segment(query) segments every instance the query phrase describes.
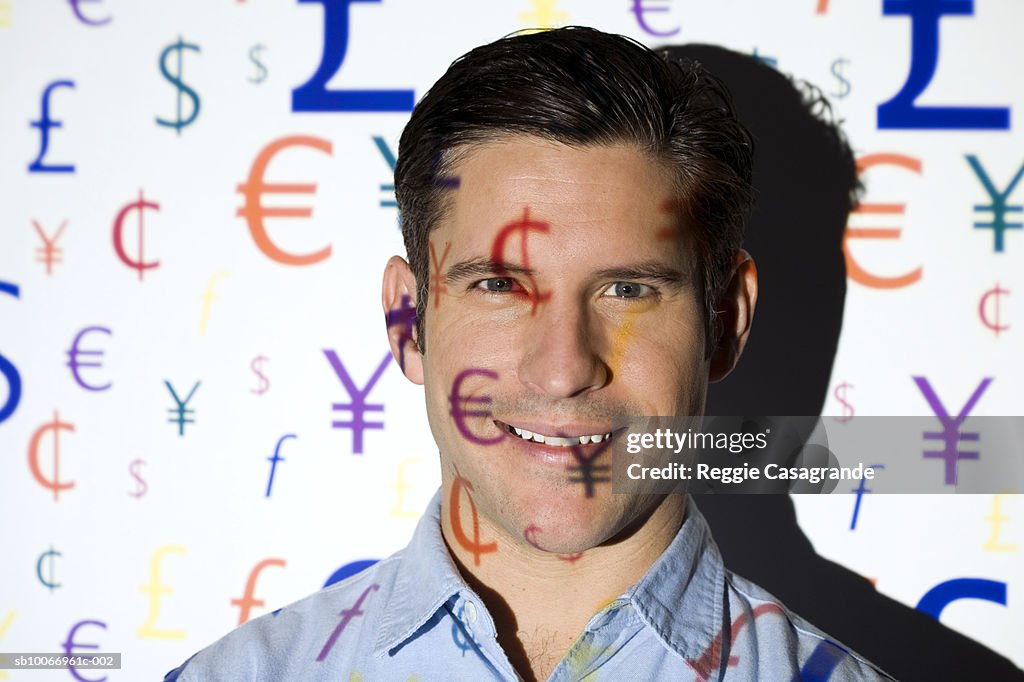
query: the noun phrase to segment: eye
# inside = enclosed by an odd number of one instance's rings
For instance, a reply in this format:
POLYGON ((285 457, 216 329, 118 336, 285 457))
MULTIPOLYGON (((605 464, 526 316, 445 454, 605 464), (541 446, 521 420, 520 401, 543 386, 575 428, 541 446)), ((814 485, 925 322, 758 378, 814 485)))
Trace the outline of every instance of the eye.
POLYGON ((604 296, 610 296, 620 298, 643 298, 651 296, 656 293, 654 288, 648 285, 631 282, 615 282, 608 287, 602 294, 604 296))
POLYGON ((523 291, 522 287, 514 280, 510 278, 488 278, 474 283, 473 288, 495 293, 501 293, 523 291))

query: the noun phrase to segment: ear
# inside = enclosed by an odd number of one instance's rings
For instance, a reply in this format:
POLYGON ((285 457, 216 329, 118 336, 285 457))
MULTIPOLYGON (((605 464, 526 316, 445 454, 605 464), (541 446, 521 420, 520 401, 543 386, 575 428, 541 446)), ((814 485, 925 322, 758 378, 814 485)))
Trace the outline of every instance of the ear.
POLYGON ((742 353, 748 337, 756 304, 758 291, 756 266, 752 258, 746 251, 741 249, 736 254, 731 276, 718 305, 721 334, 712 353, 709 372, 709 381, 713 382, 722 380, 733 370, 742 353))
POLYGON ((416 285, 415 278, 407 262, 399 256, 391 256, 384 271, 382 290, 382 302, 386 318, 388 338, 392 353, 407 378, 414 383, 420 385, 424 384, 422 360, 416 338, 416 285))

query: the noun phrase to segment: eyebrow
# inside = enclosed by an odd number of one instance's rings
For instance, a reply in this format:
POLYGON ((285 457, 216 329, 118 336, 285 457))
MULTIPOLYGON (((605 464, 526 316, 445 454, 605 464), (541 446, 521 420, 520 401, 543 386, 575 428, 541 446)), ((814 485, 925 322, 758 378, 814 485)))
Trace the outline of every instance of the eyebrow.
MULTIPOLYGON (((683 286, 693 282, 690 273, 653 261, 646 261, 641 263, 603 269, 594 273, 596 278, 622 281, 645 280, 673 286, 683 286)), ((446 283, 450 285, 472 278, 498 274, 530 277, 535 274, 536 270, 511 263, 498 262, 488 258, 478 257, 461 261, 451 266, 445 274, 446 283)))

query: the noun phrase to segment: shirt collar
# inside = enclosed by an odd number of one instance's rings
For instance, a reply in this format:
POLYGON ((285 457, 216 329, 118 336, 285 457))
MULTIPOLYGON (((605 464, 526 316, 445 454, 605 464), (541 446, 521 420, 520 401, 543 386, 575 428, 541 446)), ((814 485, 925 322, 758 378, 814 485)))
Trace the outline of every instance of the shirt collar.
POLYGON ((711 536, 709 526, 690 495, 687 495, 684 521, 675 538, 643 577, 625 594, 646 624, 654 631, 662 642, 685 659, 698 658, 708 650, 721 628, 724 607, 725 571, 721 556, 711 536))
POLYGON ((469 589, 452 560, 442 536, 440 518, 442 490, 438 489, 417 525, 409 545, 401 552, 394 580, 375 643, 374 655, 382 657, 404 642, 425 624, 452 596, 469 589))

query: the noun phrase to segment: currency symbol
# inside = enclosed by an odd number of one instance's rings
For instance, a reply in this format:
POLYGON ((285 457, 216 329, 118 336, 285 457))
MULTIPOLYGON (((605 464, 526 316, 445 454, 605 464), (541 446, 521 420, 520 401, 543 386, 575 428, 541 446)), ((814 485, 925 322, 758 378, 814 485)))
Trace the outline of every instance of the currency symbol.
POLYGON ((283 559, 275 558, 270 558, 262 561, 255 565, 248 577, 245 589, 244 595, 240 598, 230 600, 230 604, 240 608, 240 616, 238 626, 249 620, 252 606, 263 607, 265 604, 264 600, 254 598, 254 591, 257 578, 261 571, 268 566, 274 566, 285 567, 287 562, 283 559))
POLYGON ((363 454, 363 430, 368 429, 384 429, 384 422, 365 422, 364 417, 365 411, 383 412, 384 404, 366 404, 366 399, 389 364, 391 359, 391 353, 387 353, 364 387, 360 389, 356 386, 340 359, 334 351, 325 349, 323 351, 337 376, 352 399, 350 403, 332 403, 332 411, 347 410, 352 412, 351 421, 332 421, 332 428, 351 428, 353 433, 353 454, 363 454))
POLYGON ((382 0, 299 0, 300 3, 316 3, 324 5, 324 36, 322 58, 317 70, 307 82, 292 91, 292 112, 318 112, 327 111, 350 112, 408 112, 413 110, 415 98, 414 90, 328 90, 326 86, 340 68, 347 52, 350 27, 349 6, 356 2, 379 4, 382 0))
MULTIPOLYGON (((530 524, 524 529, 523 536, 528 544, 541 551, 547 551, 540 545, 535 536, 542 530, 534 524, 530 524)), ((580 552, 572 555, 556 555, 560 559, 572 563, 582 557, 584 553, 580 552)))
POLYGON ((453 620, 451 631, 451 636, 456 647, 460 649, 462 653, 462 657, 465 657, 465 653, 472 648, 472 637, 465 630, 463 625, 464 613, 465 609, 464 605, 460 605, 457 614, 457 618, 453 620))
POLYGON ((849 80, 842 73, 844 65, 849 64, 849 60, 845 58, 838 58, 832 62, 831 71, 839 82, 838 92, 830 93, 834 96, 841 99, 848 96, 852 88, 849 80))
POLYGON ((143 192, 140 188, 138 201, 126 205, 120 210, 115 219, 113 234, 114 247, 119 259, 129 267, 137 270, 139 274, 139 280, 142 281, 145 270, 159 267, 159 260, 148 263, 144 261, 144 224, 143 220, 145 209, 159 210, 159 204, 144 200, 143 192), (128 213, 133 210, 138 210, 138 259, 134 260, 128 256, 124 248, 123 239, 123 222, 128 213))
POLYGON ((939 621, 941 613, 948 604, 961 599, 979 599, 1007 606, 1007 583, 1003 582, 976 578, 960 578, 945 581, 930 589, 920 600, 915 608, 920 611, 929 615, 939 621))
POLYGON ((163 639, 182 640, 186 638, 186 630, 172 630, 156 628, 155 625, 159 617, 161 595, 168 595, 174 591, 171 587, 160 582, 160 570, 163 557, 168 554, 186 554, 186 548, 176 545, 166 545, 157 549, 152 556, 150 566, 150 582, 140 586, 140 592, 149 595, 149 613, 147 619, 137 630, 137 637, 145 639, 163 639))
POLYGON ((212 301, 216 300, 215 290, 216 282, 230 275, 224 272, 219 272, 211 276, 202 298, 203 305, 199 327, 199 336, 205 336, 208 322, 209 312, 212 301))
POLYGON ((74 89, 75 85, 73 81, 65 80, 51 82, 43 92, 41 102, 41 113, 39 121, 30 121, 30 126, 40 129, 41 141, 40 149, 36 159, 28 167, 29 172, 47 172, 70 173, 76 172, 74 164, 58 165, 49 165, 44 162, 44 158, 47 152, 49 143, 49 128, 63 128, 63 122, 52 120, 49 115, 49 100, 52 91, 60 86, 74 89))
POLYGON ((129 492, 128 494, 138 499, 145 495, 148 489, 148 487, 144 479, 140 476, 139 469, 146 463, 145 460, 137 458, 130 463, 129 468, 130 473, 136 480, 136 490, 133 492, 129 492))
POLYGON ((63 430, 74 432, 75 428, 73 424, 60 421, 58 414, 55 410, 53 421, 42 425, 34 432, 29 445, 29 463, 31 472, 38 483, 44 487, 53 491, 54 500, 59 502, 59 493, 63 490, 69 490, 75 487, 74 481, 61 482, 59 472, 60 455, 59 444, 59 432, 63 430), (39 455, 38 449, 43 436, 51 430, 53 434, 53 443, 54 447, 53 454, 53 478, 47 478, 41 471, 38 459, 39 455))
MULTIPOLYGON (((855 530, 861 504, 863 494, 866 493, 872 492, 871 489, 865 488, 865 479, 860 479, 858 488, 854 489, 857 494, 853 515, 851 520, 850 531, 855 530)), ((883 464, 873 464, 869 466, 875 470, 885 468, 883 464)))
MULTIPOLYGON (((686 660, 687 665, 696 672, 701 682, 705 682, 718 670, 722 667, 723 631, 719 631, 712 642, 699 658, 686 660)), ((766 614, 773 613, 785 617, 785 610, 776 603, 765 603, 754 608, 750 614, 743 613, 733 620, 728 637, 730 642, 735 642, 747 624, 766 614)), ((739 664, 739 657, 731 655, 726 663, 730 668, 739 664)))
POLYGON ((366 588, 351 608, 343 609, 340 613, 341 619, 329 637, 316 659, 316 662, 322 662, 333 647, 338 638, 350 621, 354 618, 366 614, 361 608, 364 600, 371 591, 377 591, 380 585, 375 583, 366 588))
POLYGON ((171 394, 177 405, 177 408, 168 408, 169 412, 177 415, 171 417, 168 421, 172 423, 177 422, 179 427, 179 436, 183 436, 185 424, 194 422, 190 415, 194 414, 195 410, 186 407, 189 402, 195 393, 201 382, 197 381, 184 401, 181 400, 168 380, 163 380, 171 394))
POLYGON ((611 480, 607 473, 610 469, 610 465, 602 465, 596 466, 592 463, 610 446, 612 441, 608 439, 593 447, 590 456, 585 456, 580 445, 570 446, 571 453, 578 464, 566 468, 572 475, 568 479, 570 483, 581 483, 584 487, 585 497, 589 498, 594 496, 594 484, 599 483, 605 483, 611 480))
POLYGON ((847 394, 847 388, 854 388, 854 385, 844 382, 836 386, 833 392, 834 397, 843 405, 843 416, 836 419, 844 424, 852 419, 855 413, 853 406, 846 400, 847 394))
POLYGON ((533 8, 533 12, 520 12, 519 19, 537 30, 527 31, 522 31, 523 34, 534 33, 538 30, 543 30, 552 28, 568 19, 568 13, 553 10, 558 0, 533 0, 532 4, 533 8))
POLYGON ((161 125, 175 128, 179 137, 182 128, 192 124, 198 116, 200 109, 200 99, 197 93, 185 84, 181 79, 183 75, 183 50, 187 49, 200 52, 200 48, 194 44, 184 42, 180 35, 177 43, 173 43, 164 49, 160 57, 160 71, 169 82, 177 88, 176 109, 176 119, 172 121, 166 121, 157 117, 156 122, 161 125), (192 110, 187 119, 182 119, 182 95, 186 95, 192 100, 192 110), (173 51, 177 57, 175 74, 170 73, 167 66, 167 58, 173 51))
POLYGON ((774 68, 778 66, 778 61, 776 58, 763 55, 759 54, 757 46, 755 46, 751 52, 751 56, 763 63, 774 68))
POLYGON ((480 543, 480 531, 478 514, 472 496, 473 487, 472 483, 460 475, 456 475, 451 488, 449 502, 451 527, 456 540, 461 546, 472 554, 474 559, 474 565, 480 566, 480 555, 488 553, 497 552, 497 542, 480 543), (460 509, 461 497, 460 492, 464 487, 471 511, 473 535, 472 540, 467 536, 462 526, 460 509))
POLYGON ((403 294, 399 309, 389 310, 386 316, 387 327, 389 331, 393 326, 402 326, 398 338, 400 368, 404 371, 405 346, 407 342, 412 342, 415 348, 415 340, 413 336, 413 328, 416 322, 416 312, 415 307, 411 306, 411 297, 403 294))
POLYGON ((52 266, 55 262, 60 264, 62 255, 60 247, 56 245, 66 226, 67 220, 63 221, 55 235, 51 238, 46 235, 43 229, 37 221, 33 220, 33 225, 37 233, 43 242, 43 246, 37 248, 37 262, 41 262, 45 264, 46 270, 48 276, 52 274, 52 266))
MULTIPOLYGON (((633 11, 641 28, 649 34, 658 37, 668 37, 676 35, 681 29, 678 27, 673 30, 665 32, 660 32, 651 28, 647 22, 644 16, 646 12, 653 12, 666 13, 670 11, 670 7, 648 7, 644 5, 645 0, 633 0, 633 11)), ((664 0, 668 4, 672 0, 664 0)), ((652 2, 656 2, 660 0, 649 0, 652 2)))
POLYGON ((368 568, 379 561, 375 559, 370 560, 359 560, 347 563, 335 571, 327 580, 323 586, 324 588, 353 576, 368 568))
MULTIPOLYGON (((517 267, 528 271, 530 266, 527 241, 529 232, 538 232, 546 234, 550 231, 548 223, 534 221, 529 218, 529 207, 524 207, 522 219, 506 224, 495 237, 492 248, 491 260, 498 266, 498 274, 507 274, 504 269, 507 263, 504 259, 505 245, 510 235, 515 232, 521 234, 521 264, 517 267)), ((550 299, 551 292, 541 293, 532 274, 527 274, 526 277, 531 285, 528 295, 532 303, 531 315, 535 314, 538 305, 550 299)))
MULTIPOLYGON (((4 0, 0 0, 0 27, 7 28, 10 24, 10 5, 4 0)), ((6 674, 3 674, 0 679, 6 679, 6 674)))
MULTIPOLYGON (((21 378, 16 366, 0 353, 0 371, 3 375, 8 385, 7 399, 0 408, 0 424, 12 416, 20 401, 21 391, 21 378)), ((0 280, 0 292, 18 299, 20 291, 18 285, 6 282, 0 280)))
POLYGON ((500 431, 498 435, 490 438, 482 438, 475 435, 466 423, 466 417, 481 418, 489 421, 493 415, 489 409, 466 410, 466 404, 488 405, 492 403, 492 398, 488 396, 480 397, 467 397, 462 395, 462 383, 470 376, 482 376, 492 379, 498 379, 498 374, 494 371, 483 369, 467 369, 459 373, 454 379, 451 394, 449 395, 450 413, 459 431, 466 440, 481 445, 492 445, 502 441, 505 437, 504 431, 500 431))
MULTIPOLYGON (((861 267, 853 257, 848 243, 850 239, 864 238, 871 239, 899 239, 901 228, 856 228, 848 226, 843 236, 843 248, 848 276, 855 281, 868 287, 886 289, 906 287, 921 279, 923 268, 919 267, 912 271, 894 277, 878 276, 861 267)), ((892 165, 909 170, 920 175, 922 171, 921 160, 899 154, 880 153, 863 156, 856 161, 858 176, 875 165, 892 165)), ((851 214, 895 214, 902 215, 905 211, 905 203, 862 203, 851 214)))
MULTIPOLYGON (((394 173, 396 161, 394 154, 382 136, 373 136, 372 138, 377 148, 388 165, 391 172, 394 173)), ((380 199, 380 206, 388 208, 397 208, 397 201, 393 198, 395 187, 393 183, 382 183, 380 186, 380 192, 390 193, 390 198, 384 198, 380 199)))
POLYGON ((1024 211, 1024 205, 1007 205, 1007 199, 1024 175, 1024 164, 1017 172, 1005 190, 1000 194, 980 163, 974 155, 965 155, 968 162, 991 199, 992 203, 988 205, 975 205, 974 212, 992 212, 993 216, 992 222, 974 222, 974 229, 992 229, 994 234, 994 252, 1004 252, 1004 235, 1007 229, 1022 230, 1022 222, 1006 222, 1006 213, 1010 212, 1017 213, 1024 211))
POLYGON ((827 13, 829 0, 819 0, 816 8, 816 14, 823 14, 827 13))
MULTIPOLYGON (((72 626, 66 639, 61 645, 68 656, 82 655, 76 653, 75 649, 88 649, 95 650, 101 647, 97 644, 84 644, 75 642, 75 636, 79 628, 87 625, 98 626, 105 630, 107 629, 107 625, 103 622, 95 620, 83 620, 72 626)), ((69 666, 68 670, 74 678, 80 682, 105 682, 108 678, 105 676, 101 678, 85 678, 80 675, 74 666, 69 666)))
POLYGON ((878 129, 980 129, 1003 130, 1009 129, 1009 108, 951 107, 918 106, 915 102, 929 85, 935 73, 940 53, 939 32, 940 19, 945 15, 972 16, 974 12, 974 0, 883 0, 883 16, 908 15, 911 20, 911 57, 910 70, 902 89, 888 101, 877 105, 878 129))
POLYGON ((298 438, 295 434, 286 434, 279 439, 275 447, 275 453, 266 459, 271 462, 271 469, 266 490, 265 497, 271 497, 271 490, 276 470, 277 461, 285 461, 284 458, 279 456, 279 451, 282 444, 285 440, 298 438))
POLYGON ((946 447, 940 451, 927 451, 923 453, 925 458, 936 458, 945 460, 945 484, 954 486, 957 482, 957 461, 962 459, 967 460, 979 460, 979 453, 975 451, 958 452, 957 445, 959 441, 977 442, 981 435, 976 432, 960 433, 959 429, 993 379, 987 376, 976 388, 955 419, 951 418, 946 409, 926 378, 921 376, 913 379, 943 426, 943 432, 923 432, 923 438, 943 441, 946 447))
POLYGON ((831 678, 834 670, 844 658, 848 657, 848 652, 836 644, 828 640, 821 640, 801 668, 798 679, 804 682, 825 682, 831 678))
POLYGON ((112 385, 111 381, 101 386, 95 386, 88 383, 82 378, 79 372, 79 368, 86 367, 102 367, 102 363, 98 361, 80 361, 78 356, 103 356, 104 350, 80 350, 78 346, 83 336, 91 332, 102 332, 110 336, 113 332, 108 328, 97 326, 83 328, 76 336, 66 354, 68 358, 67 366, 71 369, 72 376, 82 388, 92 391, 103 391, 109 389, 112 385))
POLYGON ((433 267, 433 272, 430 285, 434 291, 434 307, 437 308, 440 302, 440 296, 447 292, 447 288, 442 270, 451 249, 451 242, 446 243, 446 247, 440 261, 437 260, 433 242, 428 240, 431 263, 433 267))
POLYGON ((262 363, 270 360, 266 356, 258 355, 252 361, 250 365, 252 371, 256 374, 259 379, 259 386, 255 389, 250 389, 250 392, 259 395, 263 395, 269 388, 270 383, 268 378, 262 373, 262 363))
POLYGON ((405 492, 410 486, 406 483, 405 476, 405 469, 411 463, 419 463, 420 460, 413 458, 407 458, 398 464, 397 480, 394 486, 397 492, 397 497, 395 503, 390 512, 391 517, 415 518, 419 517, 419 512, 404 510, 403 505, 405 492))
POLYGON ((1009 294, 1010 290, 1001 289, 998 281, 995 287, 987 291, 980 299, 978 309, 979 315, 983 324, 994 331, 997 338, 1001 331, 1005 331, 1009 329, 1010 325, 1004 325, 1000 324, 1000 296, 1003 294, 1009 294), (990 297, 995 297, 995 318, 994 322, 989 319, 987 312, 987 302, 990 297))
POLYGON ((54 557, 62 556, 61 552, 55 550, 51 545, 49 550, 41 554, 37 560, 37 577, 42 584, 52 592, 57 588, 63 586, 56 582, 55 576, 54 557), (48 559, 49 563, 48 579, 43 576, 43 562, 48 559))
POLYGON ((261 44, 256 44, 250 48, 249 55, 250 59, 259 70, 256 76, 248 78, 249 82, 257 84, 262 83, 267 77, 268 71, 264 64, 260 61, 259 53, 268 48, 261 44))
POLYGON ((1016 544, 1006 544, 998 542, 1001 527, 1009 518, 1001 513, 1001 499, 1003 495, 997 494, 993 496, 992 514, 983 518, 992 522, 992 532, 990 537, 982 548, 988 551, 1005 551, 1010 552, 1017 551, 1018 547, 1016 544))
POLYGON ((101 26, 110 23, 113 18, 109 16, 101 20, 92 20, 82 14, 80 3, 85 2, 98 2, 101 0, 69 0, 69 2, 75 15, 79 21, 87 25, 94 26, 101 26))
POLYGON ((310 218, 313 209, 305 207, 265 207, 260 204, 263 193, 296 193, 311 194, 316 192, 316 183, 302 184, 264 184, 264 177, 268 163, 280 150, 294 146, 308 147, 320 150, 330 156, 333 148, 329 141, 310 136, 291 136, 278 139, 270 143, 259 152, 250 170, 247 183, 237 185, 237 192, 243 195, 245 202, 244 207, 236 209, 236 216, 245 218, 251 234, 259 249, 271 259, 287 265, 307 265, 319 262, 330 256, 332 249, 331 244, 314 253, 295 254, 282 250, 270 238, 264 225, 264 217, 295 217, 310 218))

